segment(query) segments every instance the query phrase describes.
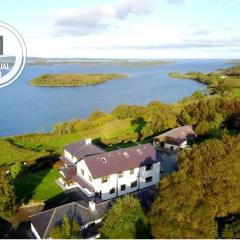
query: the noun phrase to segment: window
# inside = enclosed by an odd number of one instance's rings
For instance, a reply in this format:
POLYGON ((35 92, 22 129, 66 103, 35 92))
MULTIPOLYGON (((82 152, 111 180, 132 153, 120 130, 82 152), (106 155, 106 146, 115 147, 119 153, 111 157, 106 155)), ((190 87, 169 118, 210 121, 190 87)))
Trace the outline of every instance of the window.
POLYGON ((137 187, 137 181, 135 181, 131 183, 131 188, 137 187))
POLYGON ((148 164, 150 165, 146 165, 146 171, 152 170, 153 166, 152 164, 148 164))
POLYGON ((126 185, 124 184, 122 185, 121 186, 121 191, 125 191, 126 189, 126 185))
POLYGON ((115 188, 111 188, 113 189, 110 189, 110 194, 116 193, 115 192, 115 188))
POLYGON ((92 182, 92 178, 89 174, 89 181, 92 182))
POLYGON ((81 169, 81 175, 85 176, 84 175, 84 171, 85 170, 81 169))
POLYGON ((137 149, 137 153, 140 155, 142 155, 142 153, 140 149, 137 149))
POLYGON ((145 179, 146 184, 147 183, 152 181, 152 176, 148 177, 145 179))
POLYGON ((125 159, 126 158, 130 157, 128 156, 130 155, 126 152, 124 152, 125 159))
POLYGON ((104 183, 108 181, 108 176, 104 176, 106 177, 102 177, 102 183, 104 183))
POLYGON ((123 172, 119 172, 118 174, 119 178, 123 177, 123 172))
POLYGON ((106 163, 107 161, 105 157, 102 157, 101 160, 103 163, 106 163))
POLYGON ((130 172, 130 174, 134 174, 134 169, 131 169, 130 172))

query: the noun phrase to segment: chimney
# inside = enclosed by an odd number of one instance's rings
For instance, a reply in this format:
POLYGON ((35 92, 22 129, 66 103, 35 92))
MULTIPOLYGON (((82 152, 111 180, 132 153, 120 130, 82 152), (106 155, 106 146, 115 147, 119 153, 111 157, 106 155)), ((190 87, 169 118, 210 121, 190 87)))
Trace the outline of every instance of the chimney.
POLYGON ((90 201, 89 203, 89 207, 91 211, 95 211, 96 210, 95 205, 96 205, 94 201, 90 201))
POLYGON ((92 139, 89 138, 85 140, 85 144, 88 145, 86 144, 91 144, 92 140, 92 139))

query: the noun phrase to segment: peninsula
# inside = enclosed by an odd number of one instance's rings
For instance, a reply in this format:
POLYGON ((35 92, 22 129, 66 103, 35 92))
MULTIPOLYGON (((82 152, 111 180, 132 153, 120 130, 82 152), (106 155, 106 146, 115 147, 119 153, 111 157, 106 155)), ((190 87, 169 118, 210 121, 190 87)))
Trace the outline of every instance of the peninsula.
POLYGON ((93 85, 103 83, 107 81, 121 78, 125 78, 129 77, 127 75, 119 74, 80 74, 67 73, 63 74, 44 74, 39 76, 35 78, 30 81, 30 84, 34 86, 49 87, 61 87, 68 86, 66 87, 93 85))

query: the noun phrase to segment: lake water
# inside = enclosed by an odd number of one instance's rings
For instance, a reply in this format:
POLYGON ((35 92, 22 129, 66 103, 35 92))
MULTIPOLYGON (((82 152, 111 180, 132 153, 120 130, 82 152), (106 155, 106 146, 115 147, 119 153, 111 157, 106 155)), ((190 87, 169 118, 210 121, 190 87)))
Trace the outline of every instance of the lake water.
POLYGON ((145 105, 154 100, 158 100, 167 103, 172 103, 181 99, 186 96, 190 96, 194 91, 204 89, 204 85, 193 81, 187 80, 174 79, 169 77, 168 73, 173 71, 186 72, 191 70, 207 72, 216 70, 216 69, 230 66, 229 60, 177 60, 176 63, 163 66, 148 66, 144 67, 136 66, 126 66, 99 64, 81 64, 77 65, 73 64, 43 65, 36 65, 26 66, 19 79, 9 86, 0 89, 0 136, 12 135, 31 132, 40 132, 49 131, 54 123, 75 118, 85 118, 93 111, 98 109, 109 112, 118 105, 123 103, 128 104, 136 104, 145 105), (28 84, 29 80, 43 73, 120 73, 129 75, 128 79, 122 79, 110 81, 99 85, 80 87, 60 87, 56 88, 50 87, 34 87, 28 84))

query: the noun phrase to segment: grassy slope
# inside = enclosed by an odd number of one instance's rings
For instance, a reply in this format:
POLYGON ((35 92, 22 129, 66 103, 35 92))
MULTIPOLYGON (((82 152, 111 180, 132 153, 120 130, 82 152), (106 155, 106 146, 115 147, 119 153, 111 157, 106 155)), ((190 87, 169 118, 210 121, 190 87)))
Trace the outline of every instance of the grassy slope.
POLYGON ((70 143, 87 138, 91 138, 94 139, 102 137, 112 137, 117 136, 121 134, 126 134, 135 132, 135 127, 131 125, 131 119, 119 120, 116 119, 108 123, 103 126, 92 129, 75 134, 64 134, 60 135, 48 134, 33 134, 17 136, 13 137, 9 137, 10 142, 5 139, 1 139, 0 150, 0 166, 4 164, 9 165, 17 161, 32 161, 42 156, 46 156, 47 155, 46 151, 49 150, 57 151, 60 155, 62 152, 63 146, 70 143))
POLYGON ((36 152, 29 150, 20 148, 16 146, 5 140, 1 139, 0 142, 0 166, 4 166, 9 165, 17 161, 25 161, 29 162, 46 155, 46 152, 42 151, 43 152, 36 152))
POLYGON ((126 78, 127 76, 126 75, 118 74, 44 74, 30 81, 31 85, 36 86, 53 86, 51 87, 58 86, 81 86, 98 84, 103 83, 109 80, 117 79, 122 78, 126 78))
POLYGON ((237 96, 235 97, 240 96, 240 88, 236 88, 235 90, 234 88, 234 96, 237 96))
POLYGON ((62 191, 60 187, 55 183, 55 180, 59 177, 59 173, 56 169, 52 169, 50 170, 46 170, 34 173, 31 173, 26 176, 20 178, 16 180, 14 184, 15 186, 17 196, 19 201, 26 201, 30 200, 41 201, 48 200, 56 197, 57 196, 61 196, 62 191))

